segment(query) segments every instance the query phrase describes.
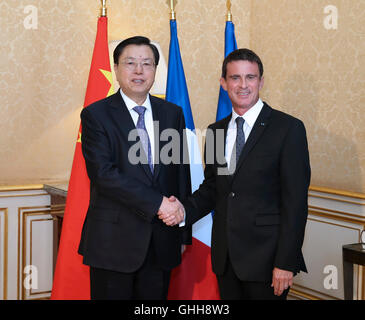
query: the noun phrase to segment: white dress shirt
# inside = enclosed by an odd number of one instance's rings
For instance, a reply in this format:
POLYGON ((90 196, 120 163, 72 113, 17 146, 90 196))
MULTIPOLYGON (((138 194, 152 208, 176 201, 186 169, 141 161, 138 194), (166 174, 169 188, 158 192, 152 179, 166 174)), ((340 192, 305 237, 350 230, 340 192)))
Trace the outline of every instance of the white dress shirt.
MULTIPOLYGON (((154 156, 155 152, 154 145, 155 147, 154 134, 154 128, 153 119, 152 108, 150 100, 149 95, 147 95, 146 99, 142 105, 140 105, 146 108, 144 115, 145 126, 149 137, 151 148, 152 164, 154 164, 154 156)), ((137 112, 132 109, 137 106, 139 106, 134 101, 124 94, 124 92, 120 88, 120 93, 130 113, 133 120, 135 127, 137 123, 139 116, 137 112)))
MULTIPOLYGON (((232 152, 233 152, 233 148, 235 144, 237 132, 236 118, 240 116, 235 112, 232 107, 232 117, 228 125, 225 149, 225 158, 228 164, 230 164, 232 152)), ((257 119, 264 105, 261 99, 259 99, 256 104, 247 111, 242 117, 245 120, 243 126, 243 130, 245 137, 245 142, 246 142, 257 119)))

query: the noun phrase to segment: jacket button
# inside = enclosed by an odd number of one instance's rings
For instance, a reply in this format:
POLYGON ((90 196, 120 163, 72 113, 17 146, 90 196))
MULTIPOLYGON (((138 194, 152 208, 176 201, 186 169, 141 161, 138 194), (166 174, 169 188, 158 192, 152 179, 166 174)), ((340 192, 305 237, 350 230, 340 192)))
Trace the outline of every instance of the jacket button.
POLYGON ((234 198, 235 197, 235 193, 233 192, 231 192, 230 195, 231 198, 234 198))

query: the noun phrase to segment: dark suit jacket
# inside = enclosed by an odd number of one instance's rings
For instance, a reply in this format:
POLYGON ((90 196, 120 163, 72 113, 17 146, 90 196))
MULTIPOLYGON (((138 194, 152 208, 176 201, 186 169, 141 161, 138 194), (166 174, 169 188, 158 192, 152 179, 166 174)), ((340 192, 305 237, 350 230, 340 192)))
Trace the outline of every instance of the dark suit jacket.
MULTIPOLYGON (((179 197, 186 197, 191 193, 190 174, 189 165, 169 164, 157 163, 156 159, 153 176, 147 164, 133 164, 129 161, 128 154, 131 147, 136 145, 136 141, 128 141, 129 132, 135 128, 132 118, 119 92, 93 104, 84 109, 81 114, 82 128, 82 149, 90 182, 90 202, 86 218, 83 227, 79 251, 83 256, 84 264, 105 269, 122 272, 134 272, 142 265, 151 241, 154 247, 159 263, 164 269, 168 270, 178 265, 181 258, 181 227, 168 227, 159 220, 157 215, 163 196, 175 195, 179 197)), ((181 139, 178 143, 182 146, 183 131, 185 125, 182 108, 158 98, 150 96, 154 121, 159 121, 158 133, 155 127, 155 155, 159 154, 161 149, 169 141, 159 141, 159 137, 162 131, 168 128, 173 128, 179 131, 181 139)))
MULTIPOLYGON (((305 128, 301 121, 291 116, 271 108, 265 103, 245 145, 233 175, 222 175, 218 172, 228 165, 220 160, 224 157, 223 138, 217 144, 222 148, 214 153, 214 160, 206 164, 204 181, 196 192, 184 204, 187 214, 187 224, 193 223, 214 209, 212 236, 212 261, 213 271, 218 275, 223 273, 228 254, 237 275, 243 281, 271 281, 273 268, 276 267, 296 273, 306 269, 301 249, 303 241, 307 216, 307 197, 310 180, 310 169, 308 149, 305 128)), ((224 132, 224 144, 228 125, 232 115, 209 126, 213 133, 213 143, 207 138, 204 158, 213 153, 208 148, 216 146, 219 129, 224 132)))

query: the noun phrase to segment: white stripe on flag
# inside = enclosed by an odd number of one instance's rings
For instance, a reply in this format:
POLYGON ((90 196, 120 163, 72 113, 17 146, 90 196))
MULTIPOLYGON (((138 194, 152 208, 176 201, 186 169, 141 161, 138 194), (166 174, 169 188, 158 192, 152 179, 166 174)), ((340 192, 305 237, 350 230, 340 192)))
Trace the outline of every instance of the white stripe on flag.
MULTIPOLYGON (((191 176, 192 192, 198 189, 200 185, 204 179, 204 175, 200 151, 198 142, 197 137, 195 133, 188 128, 186 131, 189 152, 190 168, 191 176)), ((204 243, 207 246, 211 247, 212 214, 208 214, 193 225, 193 237, 204 243)))

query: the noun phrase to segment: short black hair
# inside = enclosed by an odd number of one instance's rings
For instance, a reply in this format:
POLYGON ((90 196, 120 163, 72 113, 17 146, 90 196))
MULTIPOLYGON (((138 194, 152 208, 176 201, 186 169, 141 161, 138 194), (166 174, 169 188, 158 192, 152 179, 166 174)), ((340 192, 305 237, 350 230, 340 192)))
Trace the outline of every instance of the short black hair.
POLYGON ((241 60, 253 62, 257 63, 259 69, 260 77, 260 78, 263 76, 264 70, 262 62, 260 58, 256 53, 249 49, 245 48, 241 49, 238 49, 232 52, 224 59, 222 67, 222 78, 226 78, 227 70, 227 64, 233 61, 237 61, 241 60))
POLYGON ((159 62, 160 57, 159 52, 156 46, 152 44, 150 40, 146 37, 142 36, 136 36, 129 38, 122 41, 118 44, 113 53, 113 56, 114 64, 118 65, 119 61, 119 58, 125 48, 129 45, 145 45, 150 47, 153 52, 155 60, 155 66, 157 66, 159 62))

